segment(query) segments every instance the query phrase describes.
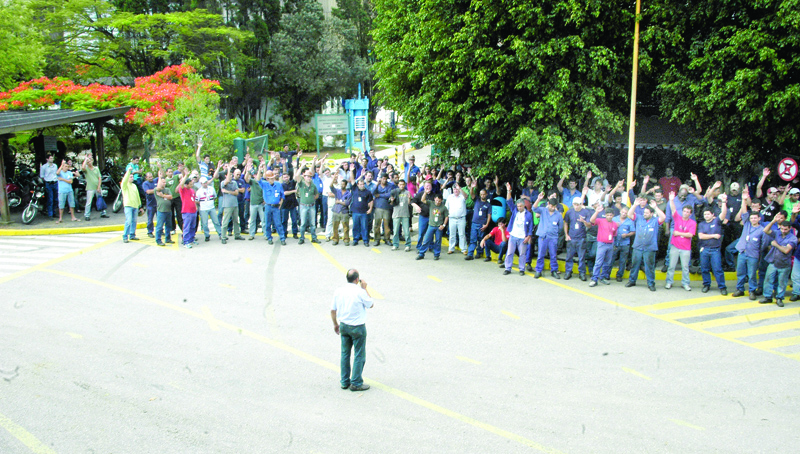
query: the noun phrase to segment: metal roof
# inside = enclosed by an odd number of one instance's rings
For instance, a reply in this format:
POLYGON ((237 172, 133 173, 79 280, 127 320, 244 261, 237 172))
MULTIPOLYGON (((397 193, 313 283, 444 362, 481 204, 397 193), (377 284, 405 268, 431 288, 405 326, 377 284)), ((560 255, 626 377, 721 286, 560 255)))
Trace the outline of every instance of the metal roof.
POLYGON ((18 110, 0 112, 0 135, 66 124, 89 121, 106 118, 109 118, 126 113, 132 107, 121 107, 97 111, 82 111, 65 109, 49 110, 32 110, 28 111, 18 110))

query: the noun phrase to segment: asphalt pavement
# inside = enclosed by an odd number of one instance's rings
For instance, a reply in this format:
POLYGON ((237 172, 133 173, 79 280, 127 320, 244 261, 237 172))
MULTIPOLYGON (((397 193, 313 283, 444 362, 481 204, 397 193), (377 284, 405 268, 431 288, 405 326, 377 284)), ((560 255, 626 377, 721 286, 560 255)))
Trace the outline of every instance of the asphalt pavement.
POLYGON ((90 245, 0 276, 0 453, 263 453, 552 452, 575 453, 796 452, 800 439, 792 423, 799 416, 800 304, 790 303, 783 309, 714 293, 686 292, 679 288, 650 292, 642 285, 626 290, 621 282, 591 288, 579 280, 534 279, 531 274, 503 276, 495 262, 465 261, 460 253, 415 262, 413 252, 329 243, 269 246, 260 235, 254 241, 202 242, 194 249, 156 247, 150 240, 123 244, 118 237, 94 239, 90 245), (367 318, 367 359, 363 376, 373 389, 361 393, 338 389, 339 339, 333 332, 329 309, 334 288, 344 285, 347 268, 357 268, 377 299, 367 318))

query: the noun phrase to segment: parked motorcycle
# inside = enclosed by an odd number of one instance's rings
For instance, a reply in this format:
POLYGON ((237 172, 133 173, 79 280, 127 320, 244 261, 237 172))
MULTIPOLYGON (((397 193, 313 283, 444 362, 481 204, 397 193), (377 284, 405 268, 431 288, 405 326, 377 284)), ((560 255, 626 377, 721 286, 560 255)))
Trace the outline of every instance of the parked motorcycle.
POLYGON ((35 218, 38 212, 43 209, 43 205, 45 194, 45 182, 39 177, 33 177, 33 188, 31 191, 31 196, 30 201, 22 213, 22 220, 23 224, 30 224, 35 218))
POLYGON ((8 200, 8 204, 10 209, 15 209, 21 206, 23 202, 24 195, 22 186, 18 184, 15 180, 9 180, 7 183, 5 188, 8 200))

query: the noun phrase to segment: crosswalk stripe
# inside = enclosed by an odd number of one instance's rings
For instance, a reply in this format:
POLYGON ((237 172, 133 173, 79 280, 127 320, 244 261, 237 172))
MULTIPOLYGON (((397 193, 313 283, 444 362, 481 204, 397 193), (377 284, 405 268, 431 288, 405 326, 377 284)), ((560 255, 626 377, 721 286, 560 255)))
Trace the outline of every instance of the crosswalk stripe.
POLYGON ((774 324, 758 327, 744 329, 720 333, 719 336, 728 339, 734 339, 756 335, 774 333, 786 330, 800 328, 800 321, 794 321, 788 322, 774 324))
POLYGON ((744 303, 732 304, 727 305, 710 307, 679 312, 670 313, 661 315, 661 317, 675 320, 692 317, 733 311, 738 310, 755 308, 756 307, 760 307, 759 303, 749 302, 744 303))
POLYGON ((790 308, 756 313, 722 318, 694 323, 689 324, 690 326, 701 329, 705 329, 750 322, 770 319, 796 315, 800 314, 800 310, 796 308, 790 308))
POLYGON ((783 338, 765 341, 753 343, 752 345, 758 348, 770 349, 789 346, 796 345, 800 344, 800 336, 793 336, 791 337, 783 338))
POLYGON ((666 309, 689 306, 703 304, 711 302, 720 301, 727 299, 732 299, 729 296, 717 295, 713 296, 696 298, 660 303, 638 307, 637 309, 645 311, 656 311, 666 309))

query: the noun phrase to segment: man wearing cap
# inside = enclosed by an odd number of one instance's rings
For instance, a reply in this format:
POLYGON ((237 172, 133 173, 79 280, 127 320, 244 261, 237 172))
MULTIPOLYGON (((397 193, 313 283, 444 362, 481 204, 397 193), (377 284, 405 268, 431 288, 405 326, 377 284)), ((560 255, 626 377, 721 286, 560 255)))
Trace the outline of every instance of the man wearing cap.
POLYGON ((264 236, 269 244, 273 244, 272 233, 273 227, 278 234, 282 246, 285 245, 286 234, 281 221, 281 206, 285 198, 284 192, 282 184, 275 181, 274 173, 262 167, 261 172, 265 177, 257 181, 261 187, 265 206, 265 223, 263 229, 264 236))
POLYGON ((209 179, 206 177, 200 177, 201 188, 196 191, 195 198, 199 205, 199 213, 201 226, 206 242, 210 241, 210 230, 208 226, 208 220, 211 219, 216 233, 221 240, 222 237, 220 224, 217 210, 215 207, 215 201, 217 197, 216 191, 213 185, 209 184, 209 179))
POLYGON ((585 253, 584 244, 586 237, 586 230, 589 225, 588 217, 591 217, 591 212, 583 206, 583 197, 574 197, 571 202, 572 206, 570 210, 564 215, 564 224, 563 228, 567 245, 566 254, 564 279, 568 280, 572 277, 573 271, 573 258, 577 253, 578 270, 580 281, 586 281, 586 276, 588 269, 585 258, 585 253))
POLYGON ((687 291, 691 291, 689 269, 691 258, 691 247, 692 237, 696 234, 697 225, 696 221, 690 218, 693 212, 693 207, 685 203, 680 213, 675 209, 675 193, 670 193, 669 198, 672 211, 672 234, 670 238, 669 265, 666 278, 665 288, 670 289, 674 281, 674 275, 678 260, 681 260, 682 270, 682 287, 687 291))
POLYGON ((640 198, 633 203, 636 207, 631 218, 635 221, 636 232, 633 246, 632 265, 628 281, 624 287, 634 287, 638 279, 639 271, 643 264, 649 290, 655 292, 655 260, 658 249, 658 235, 660 226, 664 221, 666 216, 658 207, 655 201, 651 200, 648 205, 646 199, 640 198))
POLYGON ((769 263, 763 290, 763 298, 758 302, 763 304, 771 303, 773 294, 775 295, 777 307, 784 307, 783 301, 791 269, 792 261, 792 252, 797 248, 797 238, 791 230, 791 223, 783 219, 779 224, 779 232, 773 233, 773 227, 781 216, 776 216, 764 229, 765 235, 771 235, 770 249, 766 255, 765 260, 769 263))
POLYGON ((293 179, 297 182, 297 190, 299 206, 300 220, 300 228, 298 244, 304 244, 306 231, 310 231, 312 243, 319 243, 317 238, 315 225, 316 213, 316 201, 319 196, 318 188, 313 181, 313 171, 309 169, 303 168, 296 171, 293 179))
POLYGON ((262 173, 266 169, 262 164, 256 169, 245 170, 245 182, 250 185, 249 226, 248 230, 249 234, 248 240, 254 240, 258 226, 258 221, 260 220, 263 232, 265 221, 265 215, 263 197, 263 190, 259 183, 262 173), (253 178, 256 183, 250 183, 253 178))
MULTIPOLYGON (((531 212, 539 214, 539 223, 537 229, 538 239, 538 254, 534 277, 537 278, 541 277, 544 265, 544 258, 547 254, 550 259, 551 276, 557 279, 561 279, 558 269, 558 263, 556 258, 558 237, 559 233, 564 227, 564 220, 562 215, 557 211, 556 206, 558 203, 555 197, 549 198, 546 207, 537 206, 544 197, 544 193, 540 193, 531 212)), ((508 256, 513 259, 512 248, 512 243, 509 241, 509 253, 507 257, 507 264, 510 263, 508 256)), ((510 184, 506 184, 510 195, 511 189, 510 184)), ((524 259, 520 254, 520 262, 524 259)), ((510 222, 509 226, 514 226, 510 222)))
POLYGON ((614 240, 619 226, 613 221, 614 211, 610 208, 603 209, 602 204, 597 203, 595 210, 590 219, 590 223, 598 226, 597 241, 597 249, 594 267, 592 273, 590 287, 596 286, 598 281, 606 285, 610 285, 610 274, 614 240), (604 211, 604 218, 598 218, 598 214, 604 211))
POLYGON ((788 191, 788 197, 784 199, 783 206, 783 210, 787 213, 792 213, 794 206, 800 202, 800 189, 796 188, 793 188, 788 191))

